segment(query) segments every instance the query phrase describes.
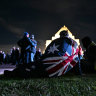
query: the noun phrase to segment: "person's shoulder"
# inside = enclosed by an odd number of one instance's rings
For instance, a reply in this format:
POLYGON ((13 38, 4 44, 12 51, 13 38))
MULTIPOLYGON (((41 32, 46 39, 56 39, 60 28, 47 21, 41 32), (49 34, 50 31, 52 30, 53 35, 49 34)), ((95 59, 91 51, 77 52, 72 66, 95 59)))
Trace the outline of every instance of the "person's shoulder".
POLYGON ((37 44, 37 41, 36 40, 32 40, 31 38, 31 41, 35 44, 37 44))
POLYGON ((62 43, 66 41, 68 43, 72 44, 72 40, 71 39, 66 37, 61 37, 63 38, 58 38, 52 41, 52 43, 55 42, 61 42, 62 43))
POLYGON ((26 37, 26 39, 31 40, 29 37, 26 37))
POLYGON ((30 38, 28 37, 24 38, 29 42, 32 42, 30 38))
POLYGON ((22 37, 21 39, 17 41, 17 44, 22 43, 23 39, 22 37))
POLYGON ((74 41, 72 38, 68 37, 64 37, 64 39, 68 44, 72 45, 74 41))
POLYGON ((36 42, 38 41, 34 40, 35 43, 38 43, 36 42))
POLYGON ((61 40, 61 38, 57 38, 52 41, 53 42, 55 42, 61 40))

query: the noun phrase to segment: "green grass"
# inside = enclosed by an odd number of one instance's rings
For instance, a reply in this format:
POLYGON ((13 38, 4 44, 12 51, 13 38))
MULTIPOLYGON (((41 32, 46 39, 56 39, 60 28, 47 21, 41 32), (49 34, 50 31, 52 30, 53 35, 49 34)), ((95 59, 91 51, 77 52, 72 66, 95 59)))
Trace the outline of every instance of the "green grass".
MULTIPOLYGON (((0 83, 0 96, 96 96, 96 75, 90 75, 86 76, 65 76, 57 78, 49 78, 33 79, 26 79, 28 80, 22 79, 10 79, 4 78, 2 79, 1 77, 0 83)), ((4 76, 0 76, 2 77, 4 76)))

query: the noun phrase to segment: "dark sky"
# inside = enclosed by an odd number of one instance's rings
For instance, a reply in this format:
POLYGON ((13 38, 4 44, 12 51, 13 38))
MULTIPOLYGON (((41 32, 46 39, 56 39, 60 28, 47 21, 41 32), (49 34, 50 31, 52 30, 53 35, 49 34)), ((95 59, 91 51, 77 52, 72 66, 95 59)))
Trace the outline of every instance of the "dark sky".
POLYGON ((0 0, 0 51, 2 48, 5 52, 5 50, 9 50, 12 46, 16 44, 16 43, 22 36, 24 31, 26 31, 30 33, 31 35, 32 33, 35 35, 35 39, 38 41, 38 45, 44 46, 45 40, 49 39, 64 25, 68 27, 68 28, 76 37, 77 38, 81 39, 82 38, 85 36, 90 36, 96 43, 96 0, 29 0, 31 1, 26 0, 26 2, 23 1, 25 0, 0 0))

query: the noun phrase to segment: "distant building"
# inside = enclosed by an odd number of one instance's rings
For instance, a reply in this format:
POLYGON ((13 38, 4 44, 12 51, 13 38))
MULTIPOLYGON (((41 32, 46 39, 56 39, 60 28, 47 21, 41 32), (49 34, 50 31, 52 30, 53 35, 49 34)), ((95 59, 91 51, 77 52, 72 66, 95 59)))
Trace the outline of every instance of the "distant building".
POLYGON ((55 35, 54 37, 53 35, 51 40, 46 40, 46 47, 55 39, 60 37, 60 35, 59 35, 61 31, 68 30, 69 34, 69 38, 70 37, 78 43, 79 46, 80 44, 80 43, 79 39, 75 39, 75 35, 74 37, 72 34, 66 26, 64 25, 55 35))

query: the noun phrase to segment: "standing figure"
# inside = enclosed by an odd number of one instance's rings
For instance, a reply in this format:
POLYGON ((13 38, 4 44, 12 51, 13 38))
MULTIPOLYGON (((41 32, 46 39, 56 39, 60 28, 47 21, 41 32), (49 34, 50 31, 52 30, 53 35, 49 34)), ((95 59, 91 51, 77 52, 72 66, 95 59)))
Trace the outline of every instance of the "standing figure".
POLYGON ((2 52, 3 56, 3 63, 5 63, 5 59, 6 55, 5 52, 2 52))
POLYGON ((0 51, 0 64, 4 63, 3 62, 3 53, 4 52, 0 51))
POLYGON ((5 59, 5 64, 9 64, 10 62, 10 56, 7 52, 5 59))
POLYGON ((30 59, 29 57, 30 53, 30 48, 33 44, 34 46, 34 44, 30 38, 29 37, 29 33, 28 32, 24 32, 24 35, 22 39, 17 42, 17 43, 21 48, 21 59, 23 63, 23 64, 27 64, 31 62, 29 61, 30 59))
POLYGON ((20 55, 19 48, 16 48, 15 52, 16 60, 16 65, 18 65, 20 60, 20 55))
POLYGON ((33 62, 34 61, 34 57, 36 53, 37 42, 38 41, 34 40, 34 34, 33 36, 32 34, 31 39, 33 45, 31 46, 30 53, 30 62, 33 62))
POLYGON ((12 49, 11 58, 11 62, 14 66, 16 63, 16 58, 15 53, 16 47, 13 47, 12 49))

